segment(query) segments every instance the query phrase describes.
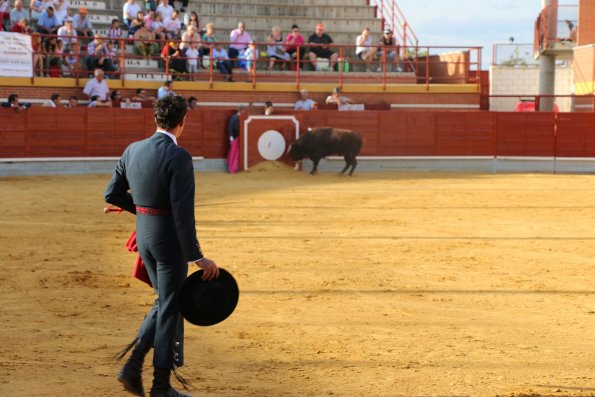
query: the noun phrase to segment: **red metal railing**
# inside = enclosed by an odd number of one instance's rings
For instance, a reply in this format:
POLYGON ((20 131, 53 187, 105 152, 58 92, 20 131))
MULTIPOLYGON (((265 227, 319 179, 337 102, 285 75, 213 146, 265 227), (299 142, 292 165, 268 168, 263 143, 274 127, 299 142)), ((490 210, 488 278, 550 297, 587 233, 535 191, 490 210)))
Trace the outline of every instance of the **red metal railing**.
POLYGON ((542 95, 536 94, 518 95, 504 94, 502 95, 489 95, 491 111, 506 111, 529 112, 540 112, 542 100, 546 98, 554 98, 554 112, 595 112, 595 95, 542 95))
MULTIPOLYGON (((368 63, 356 56, 356 45, 339 45, 333 44, 327 47, 337 55, 327 60, 310 58, 310 50, 320 45, 307 45, 297 46, 297 56, 288 60, 275 59, 272 63, 272 72, 267 68, 272 58, 268 56, 258 57, 250 70, 245 69, 246 60, 241 58, 232 60, 242 67, 233 69, 235 81, 249 82, 254 86, 259 82, 287 82, 294 80, 297 89, 304 83, 331 83, 341 87, 345 84, 378 84, 386 88, 390 84, 424 84, 428 91, 432 84, 480 84, 482 47, 399 47, 381 47, 374 45, 365 47, 365 51, 374 51, 374 60, 368 63)), ((168 51, 158 47, 171 43, 154 40, 138 40, 118 39, 115 44, 106 39, 102 43, 106 48, 111 47, 107 56, 97 56, 84 51, 89 45, 88 40, 75 38, 75 45, 66 52, 50 52, 40 49, 32 54, 33 58, 42 56, 44 67, 35 74, 55 77, 71 77, 77 79, 91 76, 95 67, 106 69, 106 77, 121 80, 124 87, 127 80, 141 80, 148 76, 152 80, 170 79, 208 82, 210 86, 229 77, 217 71, 218 62, 213 56, 215 43, 201 43, 202 49, 209 52, 197 62, 203 67, 191 75, 186 69, 187 56, 170 56, 168 51), (146 56, 135 54, 127 45, 144 43, 158 43, 156 51, 146 56), (59 67, 56 71, 56 62, 62 65, 67 58, 71 58, 72 73, 64 73, 59 67), (103 62, 102 66, 97 66, 97 62, 103 62)), ((267 43, 255 43, 257 54, 267 49, 267 43)), ((44 40, 57 36, 43 35, 44 40)), ((219 42, 223 47, 228 42, 219 42)))
POLYGON ((544 7, 538 16, 535 23, 534 52, 536 57, 544 51, 551 48, 557 43, 571 42, 576 42, 577 37, 578 19, 578 5, 559 5, 557 6, 548 6, 544 7))

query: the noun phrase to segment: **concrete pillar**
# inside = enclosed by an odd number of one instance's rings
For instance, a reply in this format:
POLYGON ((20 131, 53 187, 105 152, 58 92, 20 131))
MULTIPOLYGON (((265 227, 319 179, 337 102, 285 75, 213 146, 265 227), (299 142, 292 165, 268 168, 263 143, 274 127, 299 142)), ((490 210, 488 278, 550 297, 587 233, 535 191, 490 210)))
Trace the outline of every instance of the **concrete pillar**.
MULTIPOLYGON (((555 63, 556 59, 554 55, 546 55, 542 54, 540 57, 539 95, 554 95, 555 91, 555 63)), ((555 39, 557 32, 557 10, 558 0, 542 0, 542 9, 551 5, 549 16, 550 21, 549 26, 549 31, 545 33, 551 38, 555 39)), ((553 111, 554 98, 540 98, 540 111, 553 111)))

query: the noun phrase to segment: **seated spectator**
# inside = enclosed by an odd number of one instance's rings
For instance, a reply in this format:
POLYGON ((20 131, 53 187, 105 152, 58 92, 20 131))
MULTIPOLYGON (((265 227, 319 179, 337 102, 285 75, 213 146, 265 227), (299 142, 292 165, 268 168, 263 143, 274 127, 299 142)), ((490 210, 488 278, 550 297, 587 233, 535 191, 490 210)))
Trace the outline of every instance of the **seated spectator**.
POLYGON ((258 52, 255 44, 251 39, 245 53, 246 64, 246 68, 250 73, 253 78, 255 75, 256 65, 257 67, 256 62, 258 58, 258 52))
POLYGON ((72 18, 68 17, 64 19, 64 26, 60 27, 57 32, 59 38, 63 43, 65 52, 68 52, 76 47, 77 39, 77 34, 73 26, 73 22, 72 18))
POLYGON ((43 49, 41 35, 34 33, 31 34, 32 39, 33 59, 33 65, 36 76, 43 77, 44 73, 43 68, 44 70, 44 63, 43 49))
POLYGON ((51 96, 49 101, 42 106, 47 107, 51 107, 53 108, 62 107, 61 102, 61 97, 59 93, 53 93, 51 96))
POLYGON ((68 0, 54 0, 54 4, 53 5, 55 12, 55 14, 59 24, 62 25, 64 21, 64 20, 68 15, 68 10, 70 5, 70 1, 68 0))
POLYGON ((303 89, 300 92, 300 97, 296 102, 294 108, 294 110, 298 111, 302 110, 307 111, 315 109, 317 109, 317 103, 308 97, 309 93, 307 90, 303 89))
POLYGON ((144 24, 144 13, 145 12, 139 11, 136 16, 132 21, 128 30, 128 37, 129 39, 133 39, 134 35, 140 28, 141 24, 144 24))
POLYGON ((197 42, 191 42, 190 47, 186 51, 185 55, 187 59, 187 70, 190 75, 190 80, 194 80, 195 76, 193 76, 197 73, 199 64, 200 54, 197 42))
POLYGON ((267 101, 265 102, 264 115, 271 115, 274 113, 274 109, 273 104, 271 101, 267 101))
POLYGON ((100 69, 105 72, 111 73, 117 71, 112 61, 112 55, 109 45, 111 43, 105 43, 102 36, 96 36, 93 41, 90 42, 87 48, 88 56, 86 60, 87 69, 90 70, 100 69))
POLYGON ((119 26, 119 19, 113 19, 111 23, 111 25, 107 32, 107 37, 111 43, 117 43, 118 41, 122 36, 122 31, 120 27, 119 26))
POLYGON ((280 62, 280 69, 283 70, 285 69, 285 63, 290 60, 290 55, 285 51, 285 47, 283 44, 284 41, 281 32, 281 28, 278 26, 274 26, 272 29, 272 33, 268 36, 267 41, 267 55, 269 59, 269 63, 268 70, 272 71, 274 66, 276 62, 280 62))
POLYGON ((303 37, 300 32, 299 26, 295 24, 292 27, 292 32, 287 36, 285 50, 290 56, 292 63, 292 70, 295 70, 294 63, 297 59, 298 48, 299 46, 300 62, 304 55, 305 49, 303 46, 305 42, 303 37))
POLYGON ((195 25, 188 25, 185 32, 182 34, 180 48, 184 50, 191 47, 190 46, 191 43, 197 43, 199 49, 201 42, 201 38, 196 29, 195 25))
POLYGON ((370 28, 365 28, 362 32, 362 34, 357 36, 356 41, 356 55, 360 60, 364 61, 365 65, 366 72, 370 72, 370 67, 373 60, 376 49, 372 45, 372 39, 370 35, 370 28))
POLYGON ((27 20, 28 22, 29 18, 29 14, 28 10, 23 7, 23 5, 22 0, 15 0, 14 7, 10 12, 10 24, 13 26, 19 23, 23 18, 27 20))
POLYGON ((173 90, 173 81, 169 80, 168 80, 163 83, 163 84, 158 90, 157 96, 157 100, 169 95, 176 95, 174 91, 173 90))
POLYGON ((316 70, 318 58, 324 58, 329 59, 329 65, 331 69, 333 69, 338 59, 338 54, 334 52, 330 49, 329 45, 333 43, 332 38, 328 34, 324 33, 324 26, 321 22, 316 25, 315 33, 309 37, 308 44, 315 44, 309 48, 308 56, 312 67, 316 70))
POLYGON ((18 94, 10 94, 7 99, 8 99, 7 102, 2 103, 1 106, 7 108, 14 108, 16 112, 20 112, 27 109, 31 107, 31 103, 20 103, 18 94))
POLYGON ((101 101, 99 95, 93 95, 90 99, 89 103, 88 103, 87 107, 112 107, 112 102, 108 100, 106 101, 101 101))
POLYGON ((181 33, 181 22, 179 18, 179 13, 174 10, 171 14, 170 18, 164 20, 164 28, 165 34, 167 39, 179 38, 181 33))
POLYGON ((230 42, 228 54, 229 58, 230 58, 232 67, 234 67, 237 63, 237 59, 240 52, 246 50, 251 39, 249 34, 246 30, 245 23, 240 21, 238 24, 237 29, 232 30, 230 34, 230 42))
POLYGON ((200 34, 201 30, 200 21, 197 12, 193 11, 189 14, 191 15, 185 14, 184 19, 184 24, 186 27, 191 26, 191 25, 195 27, 195 31, 200 34))
MULTIPOLYGON (((383 37, 379 41, 377 49, 377 56, 381 63, 382 64, 386 60, 387 71, 400 70, 400 56, 399 58, 400 46, 396 42, 396 40, 393 36, 393 32, 388 27, 384 31, 383 37), (390 66, 392 63, 392 67, 390 66)), ((378 71, 382 71, 382 66, 378 67, 378 71)))
POLYGON ((73 26, 77 32, 78 36, 85 37, 91 39, 94 37, 93 28, 91 20, 88 16, 88 11, 85 7, 81 7, 78 14, 73 17, 73 26))
POLYGON ((136 17, 138 13, 142 11, 141 7, 136 3, 136 0, 127 0, 123 7, 123 20, 130 31, 132 22, 136 17))
POLYGON ((97 96, 100 101, 107 101, 109 97, 109 89, 106 82, 104 78, 104 71, 100 69, 94 69, 94 78, 89 80, 84 87, 83 92, 87 97, 91 98, 97 96))
POLYGON ((119 90, 115 90, 111 92, 110 98, 112 105, 112 107, 120 107, 121 102, 129 103, 132 101, 128 98, 123 98, 121 93, 119 90))
MULTIPOLYGON (((66 50, 64 44, 64 43, 61 39, 56 40, 55 54, 58 61, 58 69, 57 71, 61 77, 70 77, 74 76, 73 70, 73 66, 68 60, 69 55, 71 54, 71 50, 66 50)), ((50 73, 51 77, 57 77, 59 76, 54 76, 50 73)))
POLYGON ((54 11, 54 7, 50 6, 41 14, 38 20, 36 29, 38 33, 45 34, 56 34, 57 30, 59 29, 60 25, 54 11))
POLYGON ((165 38, 165 30, 163 24, 163 20, 162 16, 160 12, 156 12, 155 14, 155 18, 151 25, 150 24, 149 30, 155 35, 156 39, 161 41, 166 39, 165 38))
POLYGON ((181 42, 175 41, 171 41, 166 43, 162 50, 161 55, 162 59, 169 64, 169 69, 170 73, 175 74, 181 74, 186 72, 186 61, 184 57, 183 51, 179 47, 181 42))
POLYGON ((131 101, 136 102, 154 101, 156 98, 152 96, 148 96, 145 89, 140 88, 136 90, 136 94, 131 99, 131 101))
POLYGON ((29 25, 29 21, 25 18, 23 18, 12 27, 11 32, 26 34, 30 34, 33 32, 29 25))
POLYGON ((78 97, 76 96, 71 96, 69 99, 68 103, 66 107, 69 108, 73 108, 78 107, 78 97))
POLYGON ((209 55, 210 53, 211 43, 215 43, 219 40, 215 32, 215 25, 212 23, 207 23, 205 26, 206 32, 203 34, 202 39, 203 56, 205 55, 209 55))
POLYGON ((214 61, 217 68, 227 81, 233 82, 232 69, 231 64, 228 57, 227 52, 221 45, 220 43, 215 43, 213 49, 212 60, 214 61))
POLYGON ((174 8, 170 5, 168 0, 160 0, 158 7, 157 5, 156 14, 161 13, 163 20, 164 21, 170 18, 170 17, 174 10, 174 8))
POLYGON ((188 109, 197 109, 198 107, 198 103, 197 98, 196 98, 192 96, 187 99, 188 107, 188 109))
POLYGON ((335 87, 332 94, 326 98, 325 104, 335 104, 339 106, 347 104, 354 104, 355 102, 349 98, 345 96, 341 95, 341 91, 339 87, 335 87))
POLYGON ((10 4, 8 0, 0 0, 0 31, 4 31, 4 24, 6 23, 10 23, 10 4))
POLYGON ((156 40, 154 34, 150 32, 143 21, 139 26, 139 30, 137 30, 133 37, 134 39, 134 50, 137 54, 142 56, 148 59, 156 54, 158 49, 157 44, 152 40, 156 40))
POLYGON ((41 15, 41 14, 51 3, 47 2, 48 6, 44 6, 44 1, 40 0, 31 0, 30 3, 30 19, 33 24, 38 20, 41 15))

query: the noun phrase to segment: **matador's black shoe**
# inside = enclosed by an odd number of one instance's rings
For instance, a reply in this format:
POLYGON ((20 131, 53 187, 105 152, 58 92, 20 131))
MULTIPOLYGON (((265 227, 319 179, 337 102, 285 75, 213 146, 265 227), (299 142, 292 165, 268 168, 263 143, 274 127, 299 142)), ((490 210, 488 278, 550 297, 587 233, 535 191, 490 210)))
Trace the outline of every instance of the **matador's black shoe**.
MULTIPOLYGON (((154 368, 154 378, 152 388, 150 392, 150 397, 192 397, 192 395, 183 393, 173 388, 170 383, 170 376, 171 370, 162 368, 154 368)), ((178 378, 185 387, 190 384, 176 373, 176 378, 178 378)))
POLYGON ((134 346, 130 357, 118 374, 118 379, 127 391, 137 396, 144 397, 144 388, 142 382, 142 370, 144 358, 150 349, 144 348, 138 344, 136 339, 120 353, 118 357, 120 359, 134 346))

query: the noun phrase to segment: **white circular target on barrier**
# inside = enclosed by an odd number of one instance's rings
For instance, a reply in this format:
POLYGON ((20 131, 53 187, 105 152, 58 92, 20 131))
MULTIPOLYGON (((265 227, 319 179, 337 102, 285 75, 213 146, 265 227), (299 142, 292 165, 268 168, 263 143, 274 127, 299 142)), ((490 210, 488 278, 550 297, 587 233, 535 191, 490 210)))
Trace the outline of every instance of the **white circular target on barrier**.
POLYGON ((269 160, 277 160, 284 154, 286 146, 285 140, 283 136, 280 132, 273 130, 268 130, 261 135, 258 140, 258 152, 264 159, 269 160))

